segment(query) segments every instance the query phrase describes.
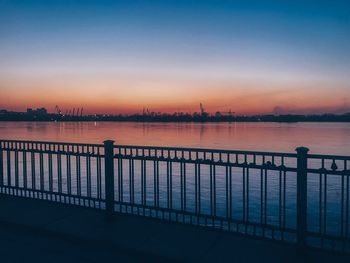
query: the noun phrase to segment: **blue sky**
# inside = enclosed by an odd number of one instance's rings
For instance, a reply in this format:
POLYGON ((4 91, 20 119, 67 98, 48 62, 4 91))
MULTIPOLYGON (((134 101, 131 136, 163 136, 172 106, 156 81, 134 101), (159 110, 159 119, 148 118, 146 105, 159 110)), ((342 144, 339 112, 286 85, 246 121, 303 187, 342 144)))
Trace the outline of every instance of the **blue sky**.
POLYGON ((15 101, 18 94, 24 94, 18 102, 0 104, 4 107, 21 108, 27 103, 34 106, 47 99, 43 97, 35 100, 28 94, 41 91, 56 92, 56 102, 69 106, 71 102, 64 96, 60 97, 56 89, 73 90, 78 95, 88 88, 92 97, 100 99, 95 105, 89 97, 83 96, 81 103, 96 111, 103 110, 114 111, 113 102, 107 99, 106 108, 98 106, 103 104, 108 93, 120 93, 123 100, 116 99, 115 103, 122 106, 115 107, 115 111, 128 111, 132 108, 146 104, 162 109, 171 101, 169 111, 178 108, 184 110, 193 108, 201 99, 214 110, 230 107, 231 102, 224 97, 230 96, 232 102, 243 96, 247 96, 253 100, 241 109, 247 112, 260 111, 255 107, 249 109, 253 103, 265 103, 269 99, 268 106, 260 108, 265 112, 279 105, 292 110, 335 110, 348 105, 350 84, 350 1, 143 1, 0 1, 0 94, 15 101), (133 103, 126 103, 134 98, 124 89, 130 89, 141 94, 133 103), (190 88, 192 97, 184 102, 182 98, 190 88), (279 96, 261 96, 275 92, 279 96), (95 88, 102 91, 98 94, 94 93, 95 88), (322 97, 313 102, 315 95, 322 97), (303 103, 295 101, 302 97, 303 103), (218 94, 223 94, 222 103, 218 94), (155 94, 155 99, 147 93, 155 94))

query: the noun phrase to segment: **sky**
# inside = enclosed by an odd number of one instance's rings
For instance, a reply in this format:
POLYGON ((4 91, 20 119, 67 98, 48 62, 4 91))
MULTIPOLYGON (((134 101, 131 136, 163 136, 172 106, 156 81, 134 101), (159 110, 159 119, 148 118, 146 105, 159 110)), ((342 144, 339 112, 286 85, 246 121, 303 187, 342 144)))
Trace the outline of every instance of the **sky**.
POLYGON ((85 113, 136 113, 147 107, 151 111, 174 112, 180 111, 191 112, 199 111, 199 103, 203 103, 206 110, 210 113, 232 111, 238 114, 295 113, 305 114, 330 112, 337 113, 350 112, 350 1, 281 0, 277 1, 251 0, 240 1, 210 0, 114 1, 98 0, 62 1, 0 0, 0 107, 23 112, 26 108, 46 107, 51 113, 57 104, 63 111, 83 107, 85 113))

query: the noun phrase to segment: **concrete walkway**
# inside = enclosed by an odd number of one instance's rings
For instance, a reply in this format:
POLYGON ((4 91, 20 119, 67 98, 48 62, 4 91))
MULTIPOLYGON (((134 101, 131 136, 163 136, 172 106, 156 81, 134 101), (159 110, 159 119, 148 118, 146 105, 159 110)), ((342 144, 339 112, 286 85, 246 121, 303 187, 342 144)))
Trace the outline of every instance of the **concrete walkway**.
POLYGON ((320 263, 325 262, 350 262, 350 257, 312 250, 308 252, 302 257, 297 255, 294 247, 269 241, 255 240, 213 230, 213 231, 150 219, 126 215, 118 215, 111 221, 106 221, 104 213, 100 211, 58 204, 51 202, 18 198, 0 195, 0 261, 4 263, 11 262, 122 262, 252 262, 315 262, 320 263))

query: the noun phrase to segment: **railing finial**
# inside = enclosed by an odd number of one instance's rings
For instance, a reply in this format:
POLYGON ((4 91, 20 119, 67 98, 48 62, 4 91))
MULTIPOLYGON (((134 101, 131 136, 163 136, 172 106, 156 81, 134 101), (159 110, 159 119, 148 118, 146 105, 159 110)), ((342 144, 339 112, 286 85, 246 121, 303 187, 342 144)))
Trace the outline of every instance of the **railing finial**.
POLYGON ((298 147, 294 150, 299 154, 307 154, 309 152, 309 148, 302 146, 298 147))

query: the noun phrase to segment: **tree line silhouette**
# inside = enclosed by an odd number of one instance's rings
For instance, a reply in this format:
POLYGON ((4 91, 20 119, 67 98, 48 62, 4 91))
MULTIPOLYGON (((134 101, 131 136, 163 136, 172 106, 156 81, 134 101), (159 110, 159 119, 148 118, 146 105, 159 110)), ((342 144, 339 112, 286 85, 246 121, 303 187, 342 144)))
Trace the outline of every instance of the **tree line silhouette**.
POLYGON ((105 114, 85 115, 75 116, 52 113, 45 113, 33 111, 32 113, 24 112, 13 112, 4 110, 0 110, 0 121, 123 121, 146 122, 350 122, 350 113, 340 114, 329 114, 331 113, 308 115, 297 115, 291 114, 275 115, 271 114, 261 115, 249 115, 221 114, 219 111, 214 114, 210 114, 206 112, 197 113, 197 112, 191 114, 189 113, 156 113, 128 114, 130 115, 123 114, 111 115, 105 114))

